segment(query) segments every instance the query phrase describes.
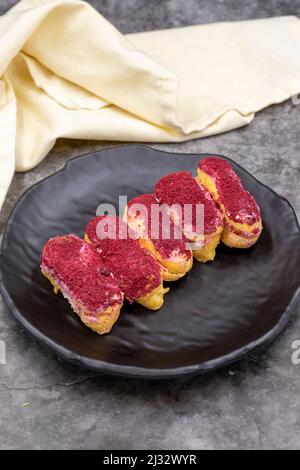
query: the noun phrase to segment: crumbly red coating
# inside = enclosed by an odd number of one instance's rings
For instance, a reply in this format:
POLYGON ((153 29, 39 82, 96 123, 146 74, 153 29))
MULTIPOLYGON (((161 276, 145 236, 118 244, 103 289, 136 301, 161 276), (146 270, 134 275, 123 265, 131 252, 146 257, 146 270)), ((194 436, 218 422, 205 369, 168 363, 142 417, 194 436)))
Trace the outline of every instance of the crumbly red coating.
POLYGON ((86 233, 89 239, 95 246, 102 261, 113 274, 115 278, 119 281, 121 287, 124 291, 126 299, 131 302, 147 294, 160 285, 161 281, 161 267, 151 254, 141 248, 137 240, 129 237, 125 238, 120 238, 119 234, 134 233, 128 228, 127 224, 118 217, 108 216, 99 216, 92 219, 86 227, 86 233), (105 236, 105 230, 97 230, 99 222, 104 229, 107 222, 107 227, 112 227, 114 222, 117 228, 114 238, 101 238, 97 235, 105 236))
POLYGON ((163 211, 157 202, 153 194, 144 194, 136 197, 128 202, 128 211, 135 205, 143 205, 146 210, 138 214, 137 212, 134 216, 143 218, 144 220, 147 232, 145 236, 149 238, 156 249, 164 259, 170 258, 174 252, 178 255, 190 259, 192 256, 192 252, 190 248, 188 248, 188 242, 181 230, 176 228, 166 211, 163 211))
POLYGON ((245 223, 251 225, 260 220, 260 209, 253 196, 244 188, 240 179, 231 166, 227 161, 219 157, 208 157, 199 161, 199 169, 206 173, 214 180, 219 196, 219 202, 224 205, 228 217, 236 222, 245 223))
MULTIPOLYGON (((179 204, 182 206, 186 204, 192 204, 195 208, 197 204, 203 204, 204 208, 204 234, 210 234, 215 232, 222 223, 222 217, 221 213, 216 206, 209 192, 202 186, 197 183, 190 172, 178 172, 174 173, 171 173, 161 178, 156 184, 154 192, 155 197, 159 203, 163 203, 168 205, 179 204)), ((196 211, 193 210, 192 219, 193 229, 196 225, 196 211)))
POLYGON ((123 303, 123 295, 118 283, 106 269, 93 246, 87 243, 75 235, 65 235, 49 239, 43 248, 41 264, 42 270, 49 274, 58 284, 66 289, 73 298, 75 302, 79 302, 88 312, 93 313, 101 312, 110 306, 123 303))
POLYGON ((129 238, 134 240, 137 236, 133 230, 118 216, 97 216, 91 219, 87 225, 85 229, 85 233, 87 234, 89 241, 95 244, 99 244, 99 236, 101 239, 106 238, 127 239, 129 238))

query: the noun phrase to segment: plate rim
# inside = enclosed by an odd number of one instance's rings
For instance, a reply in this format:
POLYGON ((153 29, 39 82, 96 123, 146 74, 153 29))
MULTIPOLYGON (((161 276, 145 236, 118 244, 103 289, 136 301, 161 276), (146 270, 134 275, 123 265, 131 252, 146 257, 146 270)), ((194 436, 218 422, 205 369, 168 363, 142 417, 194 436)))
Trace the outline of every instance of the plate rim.
POLYGON ((256 181, 259 185, 272 192, 274 196, 281 199, 291 211, 296 223, 296 227, 300 236, 300 225, 295 211, 289 200, 279 194, 274 190, 259 180, 246 169, 229 157, 216 153, 203 152, 199 153, 189 153, 175 152, 154 148, 149 145, 137 144, 120 144, 107 147, 75 156, 66 161, 61 169, 49 175, 27 188, 16 201, 8 216, 4 228, 0 256, 0 291, 5 306, 23 328, 40 343, 57 355, 76 365, 106 374, 131 378, 156 379, 166 379, 184 377, 209 372, 229 365, 243 358, 254 350, 270 343, 284 330, 300 298, 300 285, 296 290, 285 310, 283 311, 279 320, 273 328, 260 337, 244 346, 226 355, 200 363, 178 367, 157 369, 145 367, 116 364, 82 356, 67 348, 58 344, 25 319, 20 310, 16 307, 5 286, 2 271, 2 259, 7 243, 14 216, 20 206, 33 189, 48 180, 66 171, 76 161, 96 153, 101 153, 110 150, 132 147, 150 150, 156 152, 185 157, 192 156, 215 156, 223 158, 231 162, 256 181))

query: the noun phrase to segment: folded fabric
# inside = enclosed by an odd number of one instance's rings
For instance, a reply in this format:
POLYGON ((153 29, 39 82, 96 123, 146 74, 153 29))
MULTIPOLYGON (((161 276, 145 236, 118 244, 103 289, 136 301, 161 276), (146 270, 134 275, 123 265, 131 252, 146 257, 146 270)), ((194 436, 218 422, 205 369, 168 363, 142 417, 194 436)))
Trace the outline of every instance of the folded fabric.
POLYGON ((177 142, 227 131, 248 124, 253 118, 255 112, 273 103, 278 103, 300 92, 300 21, 295 17, 282 17, 269 19, 221 23, 134 34, 124 36, 87 3, 74 0, 23 0, 0 18, 0 208, 15 170, 25 171, 37 165, 51 149, 58 137, 127 141, 160 142, 177 142))

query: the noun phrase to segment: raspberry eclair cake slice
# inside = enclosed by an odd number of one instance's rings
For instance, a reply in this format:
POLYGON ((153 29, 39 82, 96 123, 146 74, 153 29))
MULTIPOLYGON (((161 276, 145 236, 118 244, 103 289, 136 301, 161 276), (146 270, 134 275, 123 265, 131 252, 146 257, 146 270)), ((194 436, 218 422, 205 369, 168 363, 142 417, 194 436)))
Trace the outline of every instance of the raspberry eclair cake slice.
POLYGON ((164 294, 170 290, 163 287, 162 268, 152 255, 145 250, 141 248, 136 235, 123 220, 116 216, 107 216, 95 216, 88 224, 85 231, 85 240, 93 245, 107 268, 119 282, 121 288, 124 292, 125 297, 130 303, 136 302, 151 310, 158 310, 163 305, 164 299, 164 294))
POLYGON ((216 252, 216 248, 219 243, 223 227, 223 218, 221 213, 215 204, 209 192, 195 180, 191 173, 187 172, 175 172, 162 177, 157 183, 155 187, 154 195, 159 204, 164 204, 169 213, 171 218, 175 224, 179 224, 183 232, 187 239, 193 242, 192 248, 195 259, 201 262, 206 262, 214 259, 216 252), (202 224, 200 224, 200 213, 197 208, 203 208, 203 217, 202 224))
POLYGON ((192 268, 193 260, 192 250, 188 241, 179 227, 175 226, 168 213, 161 208, 152 194, 143 194, 129 201, 124 213, 124 219, 133 230, 138 234, 138 238, 141 246, 152 253, 155 258, 163 266, 162 276, 165 281, 174 281, 182 277, 192 268))
POLYGON ((93 247, 81 239, 74 235, 65 235, 49 239, 43 249, 41 263, 41 269, 44 276, 52 283, 56 294, 59 290, 69 302, 74 312, 78 314, 83 323, 97 333, 101 335, 109 332, 119 316, 123 301, 123 294, 118 283, 111 274, 107 272, 96 251, 93 247))
POLYGON ((224 244, 230 247, 241 248, 247 248, 256 243, 262 231, 262 221, 259 207, 253 196, 244 188, 240 179, 231 166, 225 159, 218 157, 207 157, 199 162, 197 179, 200 184, 206 187, 222 211, 224 218, 224 229, 221 238, 224 244))

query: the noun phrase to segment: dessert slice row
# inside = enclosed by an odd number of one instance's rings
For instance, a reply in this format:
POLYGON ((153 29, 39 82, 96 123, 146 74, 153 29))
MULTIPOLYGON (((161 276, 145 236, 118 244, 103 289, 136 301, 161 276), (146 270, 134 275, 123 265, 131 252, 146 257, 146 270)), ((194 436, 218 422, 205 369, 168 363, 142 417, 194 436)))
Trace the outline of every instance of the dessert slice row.
POLYGON ((213 261, 216 253, 216 248, 220 241, 232 248, 248 248, 255 244, 262 231, 262 221, 259 207, 253 196, 244 188, 241 180, 227 161, 219 157, 207 157, 199 161, 196 179, 190 172, 177 172, 163 176, 157 183, 154 190, 154 195, 157 202, 166 206, 171 219, 175 224, 180 226, 186 238, 190 241, 195 259, 201 262, 213 261))
MULTIPOLYGON (((42 273, 47 277, 52 284, 55 292, 61 291, 63 295, 69 302, 74 312, 78 314, 84 324, 99 334, 108 333, 118 318, 124 298, 130 303, 136 302, 151 310, 157 310, 163 305, 165 293, 170 290, 162 285, 168 271, 164 265, 170 257, 162 240, 159 248, 162 264, 158 261, 151 251, 143 247, 137 234, 121 219, 115 216, 100 216, 92 219, 88 224, 85 230, 85 241, 72 234, 50 238, 43 248, 41 266, 42 273)), ((184 254, 188 260, 184 269, 190 269, 192 261, 191 249, 186 248, 184 254)), ((170 263, 171 269, 176 270, 176 261, 170 263)), ((173 247, 176 252, 177 240, 173 239, 173 247)), ((179 246, 184 246, 184 241, 178 241, 179 246)))
POLYGON ((206 262, 214 259, 217 246, 221 240, 230 247, 247 248, 256 242, 262 230, 262 224, 259 207, 251 194, 245 190, 240 179, 226 161, 218 157, 207 157, 199 162, 197 178, 188 172, 175 172, 162 177, 157 183, 154 189, 154 194, 144 194, 136 197, 129 202, 124 214, 124 221, 117 216, 104 216, 94 217, 88 224, 85 230, 85 241, 73 235, 58 236, 49 240, 43 248, 41 267, 42 272, 53 284, 55 293, 59 290, 69 301, 73 309, 88 327, 100 334, 108 333, 118 318, 124 298, 130 303, 136 302, 151 310, 157 310, 163 305, 165 293, 170 290, 163 287, 163 281, 173 281, 181 278, 192 268, 193 258, 201 262, 206 262))

